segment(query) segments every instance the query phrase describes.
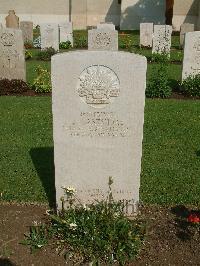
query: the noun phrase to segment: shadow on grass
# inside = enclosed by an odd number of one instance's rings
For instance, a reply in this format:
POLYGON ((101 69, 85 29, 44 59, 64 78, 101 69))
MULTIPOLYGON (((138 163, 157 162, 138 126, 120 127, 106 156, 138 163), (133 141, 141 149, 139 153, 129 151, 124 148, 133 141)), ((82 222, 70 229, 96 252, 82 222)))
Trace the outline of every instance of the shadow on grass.
POLYGON ((179 205, 171 208, 171 212, 176 216, 175 220, 177 232, 176 234, 179 239, 183 241, 186 241, 191 239, 194 233, 194 232, 192 229, 192 227, 196 227, 194 226, 196 225, 189 222, 188 223, 188 219, 189 215, 194 214, 199 215, 200 213, 200 211, 196 210, 190 210, 183 205, 179 205))
POLYGON ((56 206, 56 199, 55 184, 54 163, 54 154, 53 147, 47 147, 41 148, 43 147, 39 148, 34 148, 30 150, 30 155, 31 157, 36 170, 42 182, 42 184, 44 188, 51 208, 55 208, 56 206))
POLYGON ((14 264, 8 259, 4 259, 0 258, 0 266, 15 266, 15 264, 14 264))
POLYGON ((180 92, 180 90, 179 81, 174 79, 169 79, 169 85, 172 89, 172 91, 176 92, 180 92))
POLYGON ((196 156, 199 157, 200 157, 200 150, 197 150, 196 152, 196 156))

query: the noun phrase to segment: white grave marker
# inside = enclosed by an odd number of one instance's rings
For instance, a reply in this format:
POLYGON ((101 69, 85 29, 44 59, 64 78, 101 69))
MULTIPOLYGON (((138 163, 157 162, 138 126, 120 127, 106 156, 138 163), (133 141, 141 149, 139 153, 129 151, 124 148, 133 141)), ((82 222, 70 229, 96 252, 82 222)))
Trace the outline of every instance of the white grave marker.
POLYGON ((44 49, 52 47, 53 48, 57 51, 59 50, 59 33, 58 24, 52 23, 48 23, 50 24, 42 24, 40 25, 41 41, 41 49, 44 49))
POLYGON ((194 30, 194 24, 186 23, 185 23, 181 25, 180 30, 180 46, 182 47, 184 43, 185 33, 189 32, 193 32, 194 30))
POLYGON ((157 53, 162 54, 162 53, 166 54, 170 54, 171 42, 172 26, 166 25, 154 25, 153 43, 153 46, 152 53, 157 53))
POLYGON ((200 31, 196 31, 194 32, 190 32, 185 34, 184 56, 183 65, 182 76, 182 80, 186 79, 188 76, 193 75, 200 74, 200 31))
POLYGON ((115 200, 124 200, 127 204, 126 214, 133 215, 136 209, 139 199, 142 148, 144 113, 146 78, 147 63, 145 57, 139 55, 123 52, 95 51, 78 51, 52 56, 53 113, 54 151, 56 193, 58 208, 62 207, 60 199, 63 195, 63 191, 62 186, 73 186, 77 191, 76 197, 84 204, 88 204, 94 202, 94 200, 105 200, 108 195, 108 179, 111 175, 114 181, 113 186, 113 195, 115 200))
POLYGON ((114 30, 104 29, 93 29, 88 31, 88 50, 104 50, 117 51, 118 49, 118 31, 114 30))
POLYGON ((59 26, 60 39, 60 43, 63 42, 70 41, 70 42, 73 48, 73 27, 72 22, 66 22, 64 23, 60 23, 59 26))
POLYGON ((140 46, 143 47, 152 47, 153 31, 153 23, 140 23, 140 46))
POLYGON ((25 58, 24 53, 24 44, 22 35, 22 31, 18 29, 15 29, 0 27, 0 79, 4 79, 5 78, 10 80, 13 79, 20 79, 25 80, 26 78, 25 58))
POLYGON ((20 29, 22 30, 23 38, 24 42, 33 42, 33 22, 27 21, 21 21, 20 24, 20 29))
POLYGON ((97 29, 102 29, 115 30, 115 25, 112 23, 101 23, 97 25, 97 29))

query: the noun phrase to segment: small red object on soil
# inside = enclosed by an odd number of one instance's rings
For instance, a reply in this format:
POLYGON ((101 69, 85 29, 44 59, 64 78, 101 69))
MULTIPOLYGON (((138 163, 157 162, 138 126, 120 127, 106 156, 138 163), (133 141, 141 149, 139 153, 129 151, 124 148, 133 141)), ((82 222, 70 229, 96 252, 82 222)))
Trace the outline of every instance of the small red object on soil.
POLYGON ((200 223, 200 215, 193 213, 194 214, 190 214, 188 217, 188 222, 195 223, 200 223))

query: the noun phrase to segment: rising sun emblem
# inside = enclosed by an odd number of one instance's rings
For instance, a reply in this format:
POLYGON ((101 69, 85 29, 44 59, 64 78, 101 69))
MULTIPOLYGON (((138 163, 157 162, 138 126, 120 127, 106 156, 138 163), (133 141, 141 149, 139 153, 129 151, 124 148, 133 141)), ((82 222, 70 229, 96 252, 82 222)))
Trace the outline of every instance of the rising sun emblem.
POLYGON ((84 70, 81 74, 79 79, 78 86, 78 93, 84 102, 94 107, 100 107, 100 108, 104 107, 112 102, 114 98, 118 97, 120 92, 119 85, 119 80, 116 74, 109 68, 105 66, 101 65, 93 65, 84 70))

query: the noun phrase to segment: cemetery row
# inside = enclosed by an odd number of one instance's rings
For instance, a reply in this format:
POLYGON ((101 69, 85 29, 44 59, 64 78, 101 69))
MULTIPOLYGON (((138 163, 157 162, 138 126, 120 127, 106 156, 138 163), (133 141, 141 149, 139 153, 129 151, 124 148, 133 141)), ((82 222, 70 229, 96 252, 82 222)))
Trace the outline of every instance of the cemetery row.
MULTIPOLYGON (((25 76, 24 43, 28 40, 33 40, 33 26, 31 22, 20 22, 21 30, 17 29, 0 27, 1 37, 1 64, 0 78, 17 79, 26 80, 25 76)), ((151 23, 142 23, 140 33, 140 45, 143 47, 153 47, 152 52, 154 54, 169 54, 171 45, 171 38, 172 30, 171 26, 165 25, 154 25, 151 23)), ((96 29, 88 30, 88 50, 103 50, 118 51, 118 34, 113 24, 99 24, 96 29)), ((59 25, 55 24, 44 24, 40 26, 41 38, 41 49, 44 50, 49 47, 51 47, 58 51, 60 41, 69 41, 73 46, 73 34, 72 23, 66 22, 59 25)), ((195 75, 199 73, 199 46, 200 32, 196 31, 186 33, 184 53, 183 69, 182 78, 183 80, 192 74, 195 75)), ((193 29, 188 26, 182 27, 184 32, 193 29)), ((181 37, 182 39, 182 32, 181 37)))

